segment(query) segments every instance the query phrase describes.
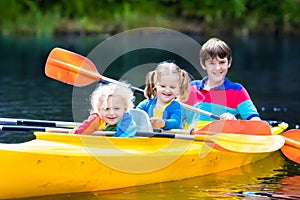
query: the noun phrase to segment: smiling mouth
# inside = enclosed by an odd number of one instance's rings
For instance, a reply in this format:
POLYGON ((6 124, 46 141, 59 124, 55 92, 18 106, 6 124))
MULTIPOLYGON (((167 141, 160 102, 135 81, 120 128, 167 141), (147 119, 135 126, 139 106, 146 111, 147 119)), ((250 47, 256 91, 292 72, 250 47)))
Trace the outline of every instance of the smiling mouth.
POLYGON ((214 74, 222 74, 224 72, 222 71, 216 71, 218 72, 214 72, 214 74))
POLYGON ((162 94, 169 97, 170 96, 172 96, 172 94, 164 94, 166 93, 162 94))

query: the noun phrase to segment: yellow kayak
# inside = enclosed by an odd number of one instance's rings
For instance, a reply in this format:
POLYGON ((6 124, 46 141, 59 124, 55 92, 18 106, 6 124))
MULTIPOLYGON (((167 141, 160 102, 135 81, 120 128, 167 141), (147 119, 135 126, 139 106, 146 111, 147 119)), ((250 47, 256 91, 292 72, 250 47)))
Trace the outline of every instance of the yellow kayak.
MULTIPOLYGON (((68 193, 108 190, 127 187, 170 181, 177 180, 219 172, 234 168, 237 168, 260 160, 268 156, 278 149, 283 145, 284 141, 274 141, 278 147, 274 150, 251 153, 251 149, 247 152, 235 152, 226 150, 217 150, 209 145, 210 142, 180 139, 139 137, 135 138, 117 138, 100 136, 82 135, 75 135, 52 133, 41 133, 35 133, 38 139, 27 142, 18 144, 0 144, 0 155, 1 159, 0 172, 0 176, 2 180, 0 183, 0 199, 8 199, 68 193)), ((241 144, 234 144, 238 141, 234 141, 233 146, 243 145, 248 141, 241 141, 241 144)), ((278 136, 246 136, 249 137, 271 137, 282 138, 278 136)), ((260 144, 255 141, 249 141, 256 145, 260 144)), ((265 148, 265 145, 259 145, 265 148)))

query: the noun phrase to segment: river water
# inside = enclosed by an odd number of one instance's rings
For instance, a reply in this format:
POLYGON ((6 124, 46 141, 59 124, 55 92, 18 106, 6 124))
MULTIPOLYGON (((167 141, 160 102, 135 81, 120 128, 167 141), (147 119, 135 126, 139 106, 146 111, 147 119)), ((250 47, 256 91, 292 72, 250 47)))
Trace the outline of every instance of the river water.
MULTIPOLYGON (((81 37, 74 36, 37 38, 31 37, 0 37, 0 117, 53 120, 73 121, 72 104, 72 97, 73 87, 47 77, 44 72, 45 62, 50 51, 55 47, 65 48, 83 55, 88 55, 91 50, 103 40, 106 36, 81 37)), ((299 166, 285 158, 282 153, 278 152, 270 157, 252 165, 212 175, 171 182, 103 192, 59 195, 48 197, 30 198, 39 200, 48 199, 68 199, 72 200, 107 199, 147 199, 151 198, 162 199, 261 199, 271 199, 275 198, 290 199, 300 199, 300 171, 299 166)), ((229 38, 224 38, 232 48, 234 61, 228 75, 231 80, 242 83, 248 90, 260 113, 264 119, 281 120, 290 124, 290 128, 295 128, 300 124, 299 107, 300 98, 299 87, 300 70, 299 66, 300 39, 296 37, 290 37, 274 38, 270 37, 242 38, 229 38)), ((23 142, 34 138, 33 133, 21 132, 0 132, 0 142, 10 143, 23 142)), ((137 64, 129 64, 135 60, 123 58, 114 63, 110 71, 105 72, 109 77, 118 76, 120 62, 125 68, 137 64)), ((201 45, 207 38, 194 37, 201 45)), ((135 82, 131 78, 130 82, 135 82)), ((196 74, 195 78, 199 78, 196 74)))

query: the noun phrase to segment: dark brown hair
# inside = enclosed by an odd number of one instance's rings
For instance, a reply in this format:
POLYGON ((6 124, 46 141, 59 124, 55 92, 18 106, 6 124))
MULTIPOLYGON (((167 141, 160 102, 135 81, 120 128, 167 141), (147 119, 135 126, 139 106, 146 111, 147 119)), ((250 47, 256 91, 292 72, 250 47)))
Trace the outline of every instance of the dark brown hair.
POLYGON ((204 65, 206 60, 210 59, 211 58, 213 59, 217 57, 222 58, 226 58, 228 59, 228 63, 231 63, 232 61, 232 52, 228 45, 223 41, 217 38, 211 38, 205 43, 203 45, 201 49, 199 54, 200 58, 200 62, 203 67, 204 65))

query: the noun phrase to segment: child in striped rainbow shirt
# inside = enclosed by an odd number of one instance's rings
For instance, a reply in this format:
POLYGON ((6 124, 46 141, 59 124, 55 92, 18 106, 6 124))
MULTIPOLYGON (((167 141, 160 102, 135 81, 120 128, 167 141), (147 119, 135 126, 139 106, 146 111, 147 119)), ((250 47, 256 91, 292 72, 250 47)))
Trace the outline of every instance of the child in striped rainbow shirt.
MULTIPOLYGON (((220 115, 220 119, 227 120, 239 119, 250 120, 260 120, 260 116, 247 91, 241 84, 232 82, 226 77, 226 75, 232 63, 232 51, 225 42, 217 38, 211 38, 203 45, 200 51, 200 63, 203 69, 207 71, 207 76, 200 80, 195 80, 190 83, 190 91, 188 100, 185 103, 212 113, 216 115, 220 115)), ((187 120, 190 125, 194 121, 211 121, 211 118, 202 115, 195 117, 195 113, 187 112, 186 113, 187 120)), ((198 124, 198 130, 202 126, 198 124)))

